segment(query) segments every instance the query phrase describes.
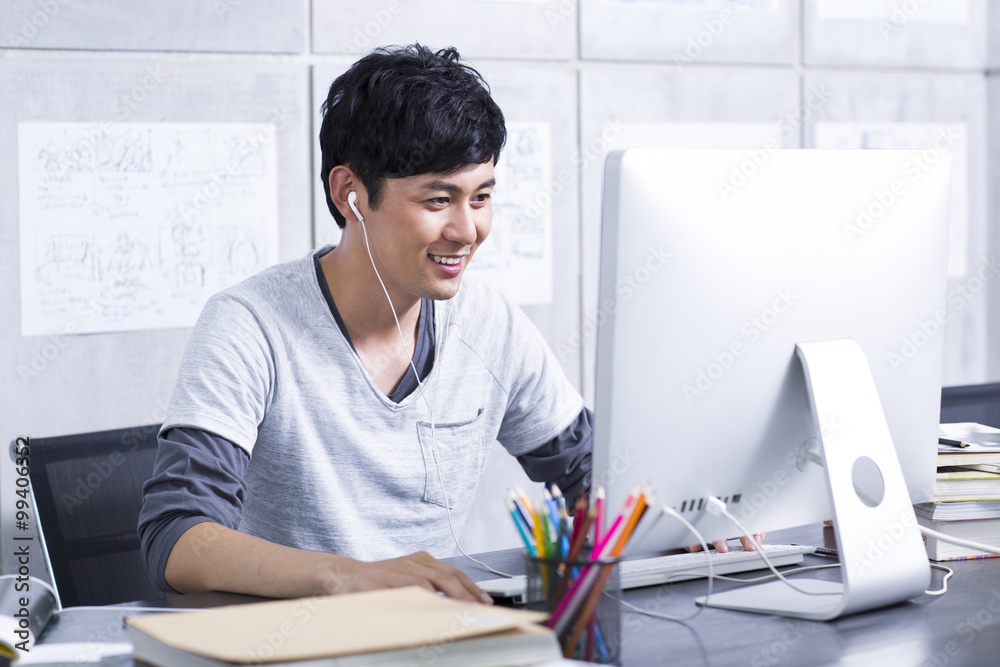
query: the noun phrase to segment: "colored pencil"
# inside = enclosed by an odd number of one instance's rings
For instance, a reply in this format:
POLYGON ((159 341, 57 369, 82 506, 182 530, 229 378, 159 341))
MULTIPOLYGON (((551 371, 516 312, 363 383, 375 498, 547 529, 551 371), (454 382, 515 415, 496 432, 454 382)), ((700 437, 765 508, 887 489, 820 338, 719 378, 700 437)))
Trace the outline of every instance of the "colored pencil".
POLYGON ((544 558, 548 555, 545 549, 545 540, 542 523, 537 515, 533 517, 533 532, 537 549, 537 553, 540 558, 544 558))
POLYGON ((508 500, 506 504, 517 529, 528 551, 533 557, 537 557, 538 553, 529 536, 527 526, 523 518, 512 500, 508 500))
POLYGON ((603 535, 605 520, 605 491, 603 485, 599 485, 595 495, 595 504, 596 512, 594 528, 594 539, 595 543, 599 541, 603 535))
POLYGON ((551 493, 557 505, 557 510, 561 513, 566 513, 566 500, 557 484, 553 483, 551 486, 551 493))
MULTIPOLYGON (((596 607, 600 596, 612 572, 612 566, 602 564, 601 571, 596 582, 591 589, 579 615, 573 631, 564 647, 564 655, 572 655, 572 649, 579 640, 584 629, 590 622, 596 611, 596 607)), ((639 520, 644 513, 649 504, 651 492, 648 485, 640 494, 630 512, 629 517, 616 542, 611 552, 611 557, 614 558, 620 555, 639 520)))
POLYGON ((570 541, 571 545, 575 543, 583 521, 588 511, 587 500, 585 494, 578 497, 574 507, 573 527, 570 541))
POLYGON ((570 548, 568 558, 571 561, 578 559, 586 544, 586 537, 590 527, 593 523, 596 513, 596 509, 592 507, 583 514, 582 521, 573 527, 578 529, 570 548))
MULTIPOLYGON (((560 601, 553 612, 547 624, 559 635, 569 622, 584 599, 585 593, 596 579, 597 571, 593 566, 588 566, 581 573, 568 592, 560 601)), ((624 521, 623 515, 628 515, 637 498, 640 486, 636 485, 625 501, 622 512, 614 520, 611 527, 591 552, 590 560, 598 561, 609 555, 614 546, 615 540, 624 521)))
POLYGON ((527 510, 529 514, 534 515, 535 511, 533 506, 529 499, 523 490, 515 483, 512 487, 524 505, 527 510))

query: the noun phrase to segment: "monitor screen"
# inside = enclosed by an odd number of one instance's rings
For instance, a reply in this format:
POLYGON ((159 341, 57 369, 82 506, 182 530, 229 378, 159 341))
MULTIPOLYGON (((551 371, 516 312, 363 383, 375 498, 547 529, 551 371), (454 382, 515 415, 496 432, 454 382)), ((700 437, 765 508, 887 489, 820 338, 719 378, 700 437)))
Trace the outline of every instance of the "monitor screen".
MULTIPOLYGON (((618 508, 636 482, 651 481, 657 505, 674 507, 711 540, 738 536, 730 521, 706 513, 705 498, 716 495, 754 532, 771 531, 833 518, 824 467, 807 459, 820 434, 852 428, 851 415, 833 415, 817 426, 796 343, 853 338, 864 351, 912 502, 927 500, 932 492, 939 410, 949 242, 950 157, 944 152, 813 150, 752 151, 631 149, 614 153, 607 160, 604 192, 595 417, 594 486, 605 485, 610 508, 618 508)), ((664 517, 648 530, 638 530, 628 552, 634 554, 693 544, 693 538, 679 522, 664 517)))

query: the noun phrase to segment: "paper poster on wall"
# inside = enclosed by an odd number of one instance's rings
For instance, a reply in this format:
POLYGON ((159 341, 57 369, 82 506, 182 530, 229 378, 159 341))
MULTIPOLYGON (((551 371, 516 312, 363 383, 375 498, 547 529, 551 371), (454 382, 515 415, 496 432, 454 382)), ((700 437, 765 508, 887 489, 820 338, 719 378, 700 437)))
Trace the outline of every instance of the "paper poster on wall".
POLYGON ((793 129, 797 134, 797 127, 786 131, 781 123, 761 122, 666 122, 662 123, 635 123, 621 124, 611 138, 606 142, 607 150, 636 147, 679 148, 762 148, 766 146, 781 147, 783 134, 790 135, 793 129))
POLYGON ((487 240, 478 250, 468 270, 504 291, 520 305, 535 305, 551 303, 553 297, 552 208, 556 188, 564 188, 561 179, 553 180, 551 176, 551 128, 546 122, 512 122, 507 124, 508 140, 495 171, 497 184, 492 195, 493 217, 491 231, 487 240))
MULTIPOLYGON (((920 160, 933 160, 938 150, 950 151, 952 159, 952 190, 949 250, 949 277, 960 278, 967 273, 967 253, 969 218, 968 156, 966 123, 909 123, 817 122, 815 126, 815 148, 840 149, 870 148, 875 149, 926 149, 926 155, 919 156, 920 160)), ((900 175, 906 181, 917 182, 920 174, 918 159, 913 171, 900 175)))
POLYGON ((77 334, 193 326, 208 296, 276 263, 278 246, 277 174, 273 124, 224 123, 109 123, 21 122, 18 126, 22 335, 77 334))
POLYGON ((656 5, 672 9, 719 10, 727 9, 738 10, 751 10, 773 12, 778 10, 778 0, 602 0, 606 4, 647 5, 656 5))
POLYGON ((888 21, 897 27, 907 24, 968 25, 970 16, 969 0, 816 0, 816 15, 820 20, 833 21, 888 21))

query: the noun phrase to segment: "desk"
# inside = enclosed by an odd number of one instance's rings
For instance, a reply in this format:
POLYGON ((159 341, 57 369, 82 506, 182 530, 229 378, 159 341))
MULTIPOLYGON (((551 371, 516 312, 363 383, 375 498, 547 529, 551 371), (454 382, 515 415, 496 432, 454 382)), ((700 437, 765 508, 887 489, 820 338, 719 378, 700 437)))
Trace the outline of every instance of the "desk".
MULTIPOLYGON (((855 615, 829 622, 816 622, 706 608, 697 617, 682 623, 653 618, 622 609, 623 664, 628 667, 663 665, 740 665, 754 667, 833 664, 936 667, 1000 665, 1000 559, 944 563, 955 571, 946 596, 926 596, 884 609, 855 615)), ((694 610, 694 598, 705 595, 705 580, 625 591, 624 599, 637 607, 674 616, 686 616, 694 610)), ((831 545, 833 531, 819 526, 769 533, 767 542, 831 545)), ((506 566, 523 572, 523 554, 518 550, 483 555, 480 560, 503 571, 506 566)), ((463 558, 446 561, 480 580, 496 577, 481 567, 463 558)), ((807 573, 804 577, 839 580, 839 570, 833 569, 807 573)), ((807 555, 804 565, 834 563, 828 558, 807 555)), ((943 573, 934 570, 931 589, 939 586, 943 573)), ((715 591, 725 590, 734 584, 715 582, 715 591)))
MULTIPOLYGON (((885 609, 859 614, 830 622, 812 622, 706 608, 692 620, 680 623, 661 620, 622 610, 623 664, 629 667, 645 667, 669 663, 673 665, 740 665, 754 667, 833 664, 938 667, 1000 664, 1000 559, 948 563, 955 571, 946 596, 926 596, 885 609)), ((625 599, 636 606, 672 615, 688 615, 694 608, 693 599, 706 593, 704 580, 626 591, 625 599)), ((122 641, 121 618, 125 613, 112 607, 84 623, 81 618, 61 620, 44 633, 41 641, 122 641)), ((252 601, 259 598, 215 593, 165 598, 140 604, 144 606, 212 606, 252 601)), ((817 526, 768 534, 769 543, 829 544, 833 531, 817 526)), ((511 550, 479 555, 479 559, 504 571, 523 572, 523 551, 511 550)), ((480 580, 496 576, 464 558, 451 558, 446 561, 480 580)), ((839 576, 835 569, 804 575, 833 579, 839 576)), ((806 564, 832 563, 830 559, 807 555, 806 564)), ((932 587, 937 589, 942 575, 935 570, 932 587)), ((716 582, 716 590, 724 590, 732 584, 716 582)), ((131 660, 106 663, 126 666, 131 660)))

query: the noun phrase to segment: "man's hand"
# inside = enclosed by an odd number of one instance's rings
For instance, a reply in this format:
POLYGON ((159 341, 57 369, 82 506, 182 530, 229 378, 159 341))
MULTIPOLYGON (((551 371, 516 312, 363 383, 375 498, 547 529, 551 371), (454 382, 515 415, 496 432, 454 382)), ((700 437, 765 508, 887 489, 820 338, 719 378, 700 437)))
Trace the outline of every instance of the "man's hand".
POLYGON ((384 561, 368 562, 349 560, 342 565, 342 579, 346 589, 338 592, 359 591, 417 585, 432 591, 439 591, 452 598, 486 604, 493 604, 492 598, 478 587, 466 574, 434 558, 425 552, 419 552, 409 555, 384 561))
MULTIPOLYGON (((727 540, 719 540, 712 543, 716 550, 721 553, 725 553, 729 552, 727 540)), ((746 551, 756 550, 750 540, 742 536, 739 538, 742 548, 746 551)), ((700 543, 692 546, 686 547, 687 552, 698 552, 702 550, 700 543)), ((762 544, 766 533, 762 533, 752 535, 758 544, 762 544)))

